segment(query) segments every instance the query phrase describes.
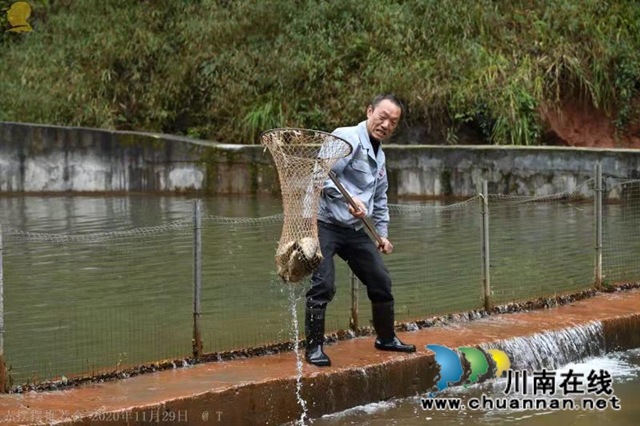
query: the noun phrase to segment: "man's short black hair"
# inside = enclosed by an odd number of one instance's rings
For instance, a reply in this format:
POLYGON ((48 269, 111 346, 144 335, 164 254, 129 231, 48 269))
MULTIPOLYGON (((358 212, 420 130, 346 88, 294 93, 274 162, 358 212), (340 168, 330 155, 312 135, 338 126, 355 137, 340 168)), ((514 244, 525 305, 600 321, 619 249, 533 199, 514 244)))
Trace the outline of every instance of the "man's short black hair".
POLYGON ((385 94, 379 94, 374 97, 371 102, 370 105, 374 110, 378 104, 384 100, 388 100, 390 101, 400 108, 401 112, 401 117, 405 117, 404 116, 405 109, 403 104, 395 94, 391 93, 385 94))

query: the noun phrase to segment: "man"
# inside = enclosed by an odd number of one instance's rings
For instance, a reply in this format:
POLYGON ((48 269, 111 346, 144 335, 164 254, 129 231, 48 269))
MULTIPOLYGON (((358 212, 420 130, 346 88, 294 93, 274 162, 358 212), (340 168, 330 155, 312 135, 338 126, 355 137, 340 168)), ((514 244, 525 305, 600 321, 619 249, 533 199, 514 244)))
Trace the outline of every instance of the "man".
POLYGON ((335 292, 335 281, 334 254, 346 261, 353 272, 366 287, 368 296, 372 304, 373 323, 377 336, 374 347, 380 350, 415 352, 415 346, 402 343, 394 333, 394 301, 391 291, 391 278, 379 252, 390 254, 394 247, 388 239, 388 229, 389 217, 386 194, 388 183, 385 167, 385 156, 380 143, 392 135, 401 118, 403 110, 402 104, 393 94, 376 96, 366 110, 367 120, 353 127, 338 128, 333 133, 349 142, 352 148, 351 154, 337 162, 332 169, 342 184, 353 198, 359 210, 353 210, 331 180, 327 179, 324 183, 318 211, 318 232, 321 249, 324 259, 311 278, 312 286, 307 293, 305 327, 307 342, 305 357, 306 361, 317 366, 330 366, 330 359, 323 351, 323 343, 326 305, 333 299, 335 292), (370 214, 383 243, 377 247, 367 234, 360 218, 370 214))

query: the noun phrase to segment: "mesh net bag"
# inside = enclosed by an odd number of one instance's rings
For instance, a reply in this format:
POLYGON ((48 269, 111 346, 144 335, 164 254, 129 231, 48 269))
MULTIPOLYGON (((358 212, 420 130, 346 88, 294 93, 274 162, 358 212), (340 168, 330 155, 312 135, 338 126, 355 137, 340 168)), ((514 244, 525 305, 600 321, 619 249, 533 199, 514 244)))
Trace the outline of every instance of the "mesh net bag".
POLYGON ((351 145, 343 139, 328 133, 303 129, 272 129, 261 134, 261 141, 269 150, 274 160, 278 173, 283 201, 284 223, 275 258, 278 275, 286 282, 297 283, 316 269, 323 260, 318 241, 317 214, 320 192, 331 168, 337 161, 351 153, 351 145))

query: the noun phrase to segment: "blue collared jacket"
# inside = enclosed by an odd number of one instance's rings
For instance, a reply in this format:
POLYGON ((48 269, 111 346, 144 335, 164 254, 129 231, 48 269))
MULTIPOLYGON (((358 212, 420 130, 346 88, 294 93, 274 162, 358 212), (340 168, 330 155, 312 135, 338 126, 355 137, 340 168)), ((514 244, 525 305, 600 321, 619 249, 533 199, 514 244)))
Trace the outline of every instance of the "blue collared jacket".
MULTIPOLYGON (((351 196, 356 196, 367 206, 367 215, 373 219, 377 231, 381 237, 388 237, 389 212, 387 202, 387 196, 388 182, 385 165, 385 156, 381 143, 376 156, 372 146, 366 126, 366 120, 356 126, 337 128, 333 134, 349 142, 352 148, 351 154, 339 160, 332 168, 339 180, 351 196)), ((363 227, 362 221, 349 213, 347 202, 331 180, 327 179, 324 183, 319 205, 318 218, 321 221, 358 229, 363 227)))

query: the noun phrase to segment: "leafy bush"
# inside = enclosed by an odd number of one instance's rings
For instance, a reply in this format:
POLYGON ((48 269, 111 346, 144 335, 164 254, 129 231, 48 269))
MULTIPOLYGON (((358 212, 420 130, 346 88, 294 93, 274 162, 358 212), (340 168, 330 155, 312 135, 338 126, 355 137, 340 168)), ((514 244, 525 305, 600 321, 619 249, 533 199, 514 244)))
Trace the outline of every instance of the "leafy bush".
POLYGON ((134 2, 121 0, 52 0, 43 14, 34 17, 34 32, 0 41, 0 120, 11 120, 167 132, 230 142, 255 142, 262 129, 279 126, 306 127, 330 130, 340 125, 356 124, 364 116, 364 104, 377 92, 395 91, 408 103, 407 125, 433 123, 447 130, 448 139, 454 143, 459 126, 471 124, 482 130, 487 142, 502 144, 533 144, 541 142, 540 109, 557 106, 562 99, 578 97, 612 115, 621 130, 638 112, 632 107, 640 86, 640 6, 637 2, 589 0, 506 1, 498 0, 402 0, 299 0, 295 1, 209 0, 152 0, 134 2))

